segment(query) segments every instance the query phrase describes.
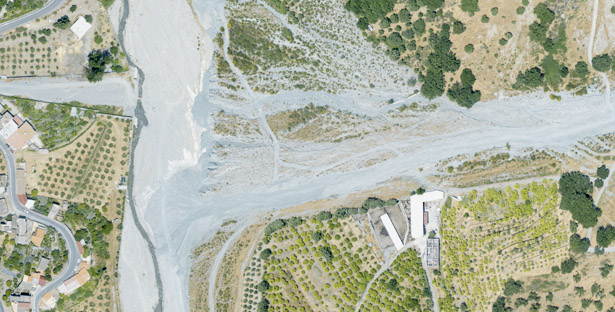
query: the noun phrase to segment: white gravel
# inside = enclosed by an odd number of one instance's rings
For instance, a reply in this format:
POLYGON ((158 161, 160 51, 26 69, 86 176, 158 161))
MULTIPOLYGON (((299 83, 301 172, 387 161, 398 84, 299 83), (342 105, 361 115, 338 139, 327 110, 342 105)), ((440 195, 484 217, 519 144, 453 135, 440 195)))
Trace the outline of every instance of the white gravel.
POLYGON ((136 104, 136 94, 130 83, 124 79, 119 77, 105 77, 103 81, 95 84, 85 81, 78 81, 67 78, 40 78, 13 80, 12 81, 0 80, 0 94, 7 95, 22 96, 34 99, 53 102, 61 102, 78 101, 89 104, 102 105, 114 105, 112 106, 126 105, 127 111, 130 114, 136 104))

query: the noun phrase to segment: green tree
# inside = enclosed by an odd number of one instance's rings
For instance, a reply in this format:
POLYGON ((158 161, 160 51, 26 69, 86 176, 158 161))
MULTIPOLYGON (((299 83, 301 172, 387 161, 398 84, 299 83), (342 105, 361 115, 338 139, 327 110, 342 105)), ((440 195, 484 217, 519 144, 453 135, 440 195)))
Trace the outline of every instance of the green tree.
POLYGON ((331 212, 325 211, 321 211, 323 212, 319 212, 314 218, 318 220, 323 221, 328 220, 332 218, 332 216, 331 212))
POLYGON ((395 292, 399 291, 399 286, 398 282, 394 277, 387 282, 386 287, 389 290, 395 292))
POLYGON ((463 22, 459 21, 455 21, 453 24, 453 33, 455 34, 459 34, 463 33, 466 29, 466 28, 463 22))
POLYGON ((257 312, 267 312, 269 309, 269 301, 265 298, 264 298, 258 303, 257 308, 257 312))
POLYGON ((385 17, 389 12, 393 11, 396 0, 350 0, 344 5, 347 10, 352 12, 359 17, 365 17, 370 24, 374 24, 379 20, 385 17))
POLYGON ((573 259, 571 258, 565 259, 567 260, 562 261, 560 267, 561 267, 561 271, 563 274, 567 274, 572 272, 576 267, 578 263, 573 259))
POLYGON ((263 280, 257 285, 257 289, 260 293, 264 293, 268 291, 270 287, 270 285, 268 281, 267 280, 263 280))
POLYGON ((563 65, 556 61, 551 54, 549 54, 543 58, 541 63, 541 67, 544 72, 544 80, 549 86, 553 87, 557 87, 561 83, 562 79, 561 77, 563 65))
POLYGON ((594 183, 597 188, 601 188, 603 186, 604 182, 601 178, 597 178, 594 183))
POLYGON ((111 63, 113 59, 112 55, 106 50, 94 50, 89 53, 88 58, 88 65, 86 69, 86 73, 88 81, 93 82, 101 81, 105 70, 107 65, 111 63))
POLYGON ((578 61, 575 65, 575 74, 579 77, 584 77, 588 75, 589 73, 588 66, 586 62, 582 61, 578 61))
POLYGON ((397 32, 392 32, 386 39, 386 45, 390 48, 398 48, 404 44, 404 41, 400 34, 397 32))
POLYGON ((608 54, 603 54, 595 56, 592 59, 592 67, 596 70, 600 72, 606 72, 610 70, 611 66, 612 59, 611 58, 608 54))
POLYGON ((590 242, 588 238, 582 238, 577 234, 573 234, 570 238, 569 240, 570 246, 571 251, 575 253, 579 253, 579 254, 587 252, 587 251, 590 246, 590 242))
POLYGON ((541 24, 550 25, 553 21, 555 17, 555 13, 548 8, 545 2, 541 3, 540 3, 535 7, 534 12, 538 19, 539 19, 541 24))
POLYGON ((277 231, 285 227, 286 226, 286 222, 285 221, 281 219, 277 219, 270 223, 266 226, 264 232, 265 236, 268 236, 277 231))
POLYGON ((492 312, 505 312, 512 311, 512 308, 506 306, 506 302, 505 297, 501 296, 496 299, 492 306, 492 312))
POLYGON ((615 228, 611 225, 607 225, 606 227, 602 226, 598 229, 596 239, 598 246, 605 248, 609 246, 615 239, 615 228))
POLYGON ((321 246, 319 249, 321 256, 324 257, 327 262, 332 262, 332 261, 334 257, 329 247, 321 246))
POLYGON ((426 25, 423 19, 419 18, 419 19, 415 21, 412 25, 413 28, 415 33, 418 37, 422 36, 425 32, 426 28, 426 25))
POLYGON ((71 22, 68 16, 66 15, 65 15, 61 17, 52 25, 55 27, 59 29, 63 29, 63 30, 67 29, 71 26, 71 22))
POLYGON ((263 250, 262 250, 259 257, 263 260, 267 260, 272 254, 272 253, 271 249, 267 248, 263 250))
POLYGON ((606 278, 612 271, 614 267, 614 266, 607 263, 605 263, 601 268, 600 266, 601 276, 604 278, 606 278))
POLYGON ((515 84, 512 86, 516 89, 533 89, 542 86, 544 79, 544 75, 539 67, 534 67, 529 69, 522 73, 520 72, 517 77, 515 84))
POLYGON ((609 175, 610 172, 608 168, 603 164, 601 166, 597 168, 597 176, 601 178, 602 179, 606 179, 609 175))
POLYGON ((471 86, 464 86, 460 83, 456 83, 451 86, 447 92, 447 96, 453 101, 463 107, 470 108, 476 103, 480 101, 481 96, 481 92, 478 90, 475 91, 471 86))
POLYGON ((594 226, 597 222, 598 217, 602 214, 601 210, 593 205, 593 201, 591 194, 593 190, 593 186, 588 176, 585 175, 577 171, 564 173, 560 179, 559 184, 559 191, 562 196, 560 207, 561 209, 570 211, 574 220, 576 221, 586 228, 594 226))
POLYGON ((476 79, 471 69, 467 68, 464 68, 460 76, 460 79, 463 86, 473 86, 473 85, 476 80, 476 79))
POLYGON ((433 10, 435 10, 443 6, 444 0, 422 0, 425 5, 426 5, 428 9, 433 10))
POLYGON ((444 76, 442 72, 432 69, 428 69, 426 74, 423 78, 423 84, 421 87, 420 91, 422 95, 431 100, 444 94, 445 86, 444 76))
POLYGON ((478 5, 478 0, 461 0, 461 4, 460 6, 461 10, 470 14, 472 14, 480 10, 479 6, 478 5))
POLYGON ((510 278, 505 282, 504 287, 504 295, 509 297, 519 293, 523 291, 523 284, 519 281, 517 281, 511 278, 510 278))

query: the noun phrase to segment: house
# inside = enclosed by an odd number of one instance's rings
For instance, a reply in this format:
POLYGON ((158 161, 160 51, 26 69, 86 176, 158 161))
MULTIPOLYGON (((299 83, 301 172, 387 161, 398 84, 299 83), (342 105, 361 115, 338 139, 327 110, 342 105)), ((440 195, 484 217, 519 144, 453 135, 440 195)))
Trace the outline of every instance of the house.
POLYGON ((31 295, 28 293, 21 293, 17 294, 12 294, 9 299, 13 311, 20 312, 25 312, 30 311, 31 305, 31 295))
POLYGON ((91 24, 87 22, 83 16, 80 16, 77 20, 70 28, 70 29, 80 40, 85 35, 92 26, 91 24))
POLYGON ((5 232, 12 232, 12 221, 8 220, 2 220, 4 221, 0 221, 0 231, 5 232))
POLYGON ((0 198, 0 215, 4 216, 7 215, 8 215, 8 206, 5 198, 0 198))
POLYGON ((28 243, 29 241, 27 234, 27 222, 25 217, 19 217, 17 220, 17 236, 15 240, 16 244, 20 244, 24 245, 28 243))
POLYGON ((4 174, 0 174, 0 193, 4 193, 6 192, 6 188, 8 180, 6 175, 4 174))
POLYGON ((45 272, 49 264, 50 260, 48 258, 42 257, 41 258, 39 262, 39 266, 38 264, 37 270, 42 271, 40 272, 45 272))
POLYGON ((42 228, 39 226, 38 228, 37 226, 31 238, 31 242, 37 247, 40 247, 44 238, 46 231, 46 230, 42 228))
POLYGON ((2 129, 0 129, 0 137, 1 137, 5 140, 7 140, 18 128, 21 124, 16 122, 21 122, 21 118, 15 119, 14 115, 7 111, 5 111, 0 119, 0 124, 2 125, 2 129))
POLYGON ((46 283, 46 279, 42 274, 42 272, 38 271, 30 275, 24 275, 23 280, 24 284, 34 288, 40 286, 44 286, 46 283))
POLYGON ((410 217, 411 225, 410 223, 411 230, 411 234, 412 238, 417 239, 422 238, 424 234, 424 221, 425 203, 433 201, 442 200, 444 197, 444 193, 441 191, 429 191, 431 192, 426 192, 420 195, 415 195, 411 196, 410 201, 410 211, 411 209, 410 217))
POLYGON ((62 294, 70 294, 83 285, 90 279, 90 275, 85 267, 82 267, 75 275, 67 280, 56 289, 62 294))
POLYGON ((4 111, 0 117, 0 127, 4 127, 6 125, 10 122, 11 122, 14 116, 14 115, 7 110, 5 111, 4 111))
POLYGON ((59 297, 59 292, 55 289, 53 289, 53 290, 47 293, 42 297, 40 302, 41 304, 41 308, 46 310, 49 309, 53 309, 55 306, 59 297))
POLYGON ((56 219, 55 218, 59 212, 60 208, 60 205, 56 203, 53 203, 51 208, 48 214, 48 218, 52 219, 56 219))
POLYGON ((385 213, 385 214, 381 215, 380 218, 384 225, 396 249, 399 250, 403 248, 403 243, 389 216, 389 215, 385 213))
MULTIPOLYGON (((28 142, 33 138, 36 133, 36 131, 32 125, 29 121, 24 121, 19 127, 6 141, 6 142, 13 150, 18 151, 23 149, 27 147, 28 142)), ((14 118, 18 118, 17 116, 14 118)), ((21 119, 18 120, 21 121, 21 119)))
POLYGON ((26 202, 26 204, 24 206, 28 209, 32 209, 34 207, 35 201, 31 199, 27 199, 26 202))

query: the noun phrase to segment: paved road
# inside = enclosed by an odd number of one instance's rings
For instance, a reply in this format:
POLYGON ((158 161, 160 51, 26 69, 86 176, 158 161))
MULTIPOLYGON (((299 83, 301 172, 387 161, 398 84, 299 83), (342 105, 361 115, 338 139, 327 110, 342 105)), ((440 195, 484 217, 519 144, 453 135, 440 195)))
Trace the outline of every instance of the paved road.
POLYGON ((48 14, 58 9, 66 0, 50 0, 41 8, 6 22, 0 24, 0 34, 6 32, 23 25, 35 19, 43 17, 48 14))
POLYGON ((16 190, 16 166, 14 156, 7 146, 4 140, 0 138, 0 149, 6 158, 7 168, 7 172, 9 179, 9 198, 13 206, 17 211, 19 215, 25 216, 29 219, 53 228, 62 235, 66 243, 69 252, 68 261, 65 265, 62 273, 53 280, 34 293, 34 301, 33 311, 38 312, 38 307, 42 296, 56 287, 75 274, 80 262, 80 255, 73 235, 66 225, 55 220, 50 219, 43 215, 25 208, 18 200, 16 190))

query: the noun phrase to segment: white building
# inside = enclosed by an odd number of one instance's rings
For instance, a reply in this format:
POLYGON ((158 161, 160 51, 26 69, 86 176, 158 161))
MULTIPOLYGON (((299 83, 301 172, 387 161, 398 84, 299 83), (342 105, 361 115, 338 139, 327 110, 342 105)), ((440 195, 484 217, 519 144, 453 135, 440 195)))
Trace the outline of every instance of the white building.
POLYGON ((429 191, 431 192, 426 192, 420 195, 415 195, 411 196, 410 202, 411 216, 410 214, 411 224, 410 223, 411 230, 411 234, 412 238, 417 239, 423 237, 424 233, 423 215, 424 211, 424 206, 425 202, 441 200, 444 198, 444 193, 441 191, 429 191))
POLYGON ((71 31, 80 39, 86 34, 91 27, 92 25, 86 21, 84 17, 80 16, 77 20, 70 28, 71 31))
POLYGON ((29 199, 28 198, 25 205, 24 205, 27 209, 31 209, 33 208, 35 204, 35 200, 29 199))
POLYGON ((0 136, 5 140, 7 140, 12 134, 16 132, 19 126, 17 123, 12 120, 11 121, 5 124, 0 131, 0 136))
POLYGON ((398 250, 402 249, 403 245, 402 241, 390 218, 388 214, 384 213, 386 214, 381 215, 380 218, 384 225, 389 235, 392 240, 395 247, 398 250))

